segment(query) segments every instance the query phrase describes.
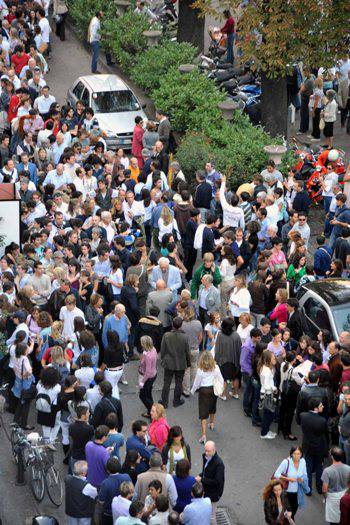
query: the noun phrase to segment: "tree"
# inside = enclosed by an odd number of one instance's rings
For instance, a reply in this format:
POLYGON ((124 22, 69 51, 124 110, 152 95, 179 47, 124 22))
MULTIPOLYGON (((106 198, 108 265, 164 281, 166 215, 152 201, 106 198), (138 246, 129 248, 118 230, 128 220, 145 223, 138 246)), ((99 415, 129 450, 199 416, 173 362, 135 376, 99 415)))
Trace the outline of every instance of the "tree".
POLYGON ((211 0, 194 0, 193 7, 200 10, 203 16, 209 14, 219 17, 221 9, 228 8, 235 14, 239 8, 240 14, 237 25, 238 45, 242 49, 244 60, 250 60, 261 73, 262 83, 262 123, 267 131, 274 137, 278 134, 287 135, 287 111, 286 76, 294 63, 299 62, 309 66, 332 66, 336 60, 346 55, 348 51, 348 21, 350 17, 350 0, 309 0, 305 3, 298 0, 247 0, 242 4, 242 0, 226 0, 220 3, 220 11, 215 7, 219 4, 211 0))
POLYGON ((179 0, 178 23, 178 29, 177 40, 180 42, 190 42, 202 52, 204 48, 204 31, 205 21, 201 11, 193 7, 194 0, 179 0))

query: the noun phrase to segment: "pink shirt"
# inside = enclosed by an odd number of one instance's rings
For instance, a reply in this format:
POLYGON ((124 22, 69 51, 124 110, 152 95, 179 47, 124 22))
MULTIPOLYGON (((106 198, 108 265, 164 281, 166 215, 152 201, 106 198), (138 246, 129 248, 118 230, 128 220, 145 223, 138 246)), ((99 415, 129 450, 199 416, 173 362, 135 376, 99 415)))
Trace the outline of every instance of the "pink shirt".
POLYGON ((273 310, 270 316, 270 320, 277 320, 277 323, 287 323, 288 319, 288 312, 287 307, 285 303, 281 304, 277 304, 277 305, 273 310))
POLYGON ((283 251, 278 251, 280 252, 273 252, 269 259, 269 264, 270 268, 272 271, 275 270, 275 265, 282 266, 284 266, 286 263, 286 259, 285 255, 283 251))
POLYGON ((169 432, 169 426, 165 418, 160 418, 157 420, 153 420, 150 425, 148 431, 151 443, 157 447, 161 452, 167 440, 169 432))

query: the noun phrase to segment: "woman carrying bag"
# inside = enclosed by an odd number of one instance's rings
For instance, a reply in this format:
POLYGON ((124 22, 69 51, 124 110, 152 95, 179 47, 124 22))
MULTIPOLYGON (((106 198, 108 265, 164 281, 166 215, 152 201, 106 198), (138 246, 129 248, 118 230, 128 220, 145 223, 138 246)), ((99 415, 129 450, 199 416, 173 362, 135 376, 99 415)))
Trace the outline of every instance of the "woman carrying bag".
POLYGON ((275 478, 280 480, 284 484, 291 511, 291 517, 294 518, 300 504, 302 506, 301 502, 302 502, 301 492, 306 493, 310 492, 307 475, 306 467, 306 463, 300 446, 295 446, 290 449, 289 457, 285 459, 281 462, 274 475, 275 478))
POLYGON ((18 401, 14 417, 14 422, 16 423, 22 428, 26 430, 33 430, 34 427, 30 427, 27 423, 30 405, 31 400, 35 397, 35 380, 32 372, 32 368, 27 355, 33 350, 34 341, 33 340, 30 346, 23 342, 16 345, 15 354, 13 361, 13 370, 15 377, 15 381, 12 390, 13 395, 18 401))
POLYGON ((277 395, 277 389, 274 383, 274 368, 276 364, 276 359, 274 353, 266 349, 262 354, 257 367, 261 385, 260 397, 262 412, 261 439, 274 439, 277 434, 270 431, 270 426, 273 421, 275 413, 277 400, 276 393, 277 395))

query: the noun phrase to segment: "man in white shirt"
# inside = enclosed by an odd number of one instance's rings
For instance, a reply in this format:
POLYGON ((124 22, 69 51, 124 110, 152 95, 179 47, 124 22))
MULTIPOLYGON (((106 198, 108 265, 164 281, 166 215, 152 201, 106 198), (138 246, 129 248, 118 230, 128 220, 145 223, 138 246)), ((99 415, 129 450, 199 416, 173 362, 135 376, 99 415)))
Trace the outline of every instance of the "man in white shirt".
POLYGON ((73 153, 67 160, 66 164, 64 166, 64 173, 69 175, 72 179, 73 181, 76 176, 76 170, 80 167, 78 163, 75 162, 75 156, 73 153))
POLYGON ((49 45, 50 39, 51 28, 48 20, 46 17, 45 10, 41 8, 37 10, 37 17, 39 21, 38 24, 41 30, 41 35, 43 42, 49 45))
POLYGON ((309 225, 307 223, 307 219, 306 215, 302 212, 301 211, 298 215, 298 221, 292 228, 289 234, 289 237, 292 231, 298 231, 301 235, 302 239, 304 239, 307 248, 308 244, 310 238, 310 234, 311 234, 309 225))
POLYGON ((334 186, 338 184, 338 175, 333 169, 332 165, 330 164, 326 166, 327 172, 322 176, 320 173, 320 178, 322 191, 322 195, 324 199, 324 208, 326 213, 328 213, 330 204, 333 197, 333 190, 334 186))
POLYGON ((55 103, 56 101, 55 97, 52 95, 50 95, 50 87, 46 84, 42 89, 41 91, 42 95, 36 98, 34 102, 34 108, 38 110, 42 117, 44 121, 45 121, 47 117, 50 110, 51 104, 55 103))
POLYGON ((38 306, 42 306, 46 304, 51 294, 51 281, 49 276, 44 273, 44 267, 40 261, 35 261, 34 266, 34 274, 29 278, 29 283, 33 288, 35 293, 32 298, 32 299, 38 306))
POLYGON ((261 172, 262 177, 263 176, 265 182, 266 177, 270 177, 273 173, 275 180, 279 180, 282 184, 283 182, 283 177, 282 173, 278 170, 276 168, 275 162, 271 160, 269 160, 267 164, 267 165, 266 169, 261 172))
POLYGON ((135 197, 133 191, 128 191, 126 194, 126 199, 122 205, 123 211, 124 213, 125 221, 131 226, 134 217, 140 216, 144 215, 144 206, 142 201, 135 201, 135 197))
POLYGON ((26 344, 28 341, 29 333, 29 329, 25 321, 26 321, 26 313, 23 311, 19 310, 14 313, 12 318, 14 323, 16 327, 10 338, 6 341, 7 346, 10 347, 14 342, 16 338, 16 334, 21 331, 23 331, 26 333, 26 337, 24 341, 26 344))
POLYGON ((103 11, 98 11, 95 16, 91 19, 88 31, 88 38, 91 48, 92 52, 92 56, 91 71, 93 74, 98 73, 97 66, 99 55, 101 35, 100 34, 100 30, 101 26, 100 21, 103 15, 103 11))
POLYGON ((64 187, 65 188, 67 184, 71 183, 72 181, 71 177, 66 173, 64 173, 64 166, 61 162, 59 165, 58 163, 55 170, 53 170, 49 171, 43 183, 44 188, 47 184, 52 184, 54 185, 56 190, 57 190, 64 187))

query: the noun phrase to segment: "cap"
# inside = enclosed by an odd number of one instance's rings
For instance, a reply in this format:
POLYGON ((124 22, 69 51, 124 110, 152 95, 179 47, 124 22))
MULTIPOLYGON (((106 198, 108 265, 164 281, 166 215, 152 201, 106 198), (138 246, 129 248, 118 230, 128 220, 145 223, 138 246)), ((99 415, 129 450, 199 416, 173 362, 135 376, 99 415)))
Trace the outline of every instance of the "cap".
POLYGON ((16 310, 18 311, 14 312, 13 317, 18 319, 20 322, 24 322, 26 320, 27 316, 25 312, 21 310, 16 310))
POLYGON ((41 72, 40 67, 36 66, 32 69, 35 71, 39 71, 40 73, 40 70, 41 72))
POLYGON ((0 80, 4 80, 9 81, 10 80, 8 76, 4 74, 4 76, 3 74, 0 78, 0 80))
POLYGON ((63 252, 57 251, 56 250, 53 254, 53 258, 62 258, 65 256, 61 253, 63 252))

